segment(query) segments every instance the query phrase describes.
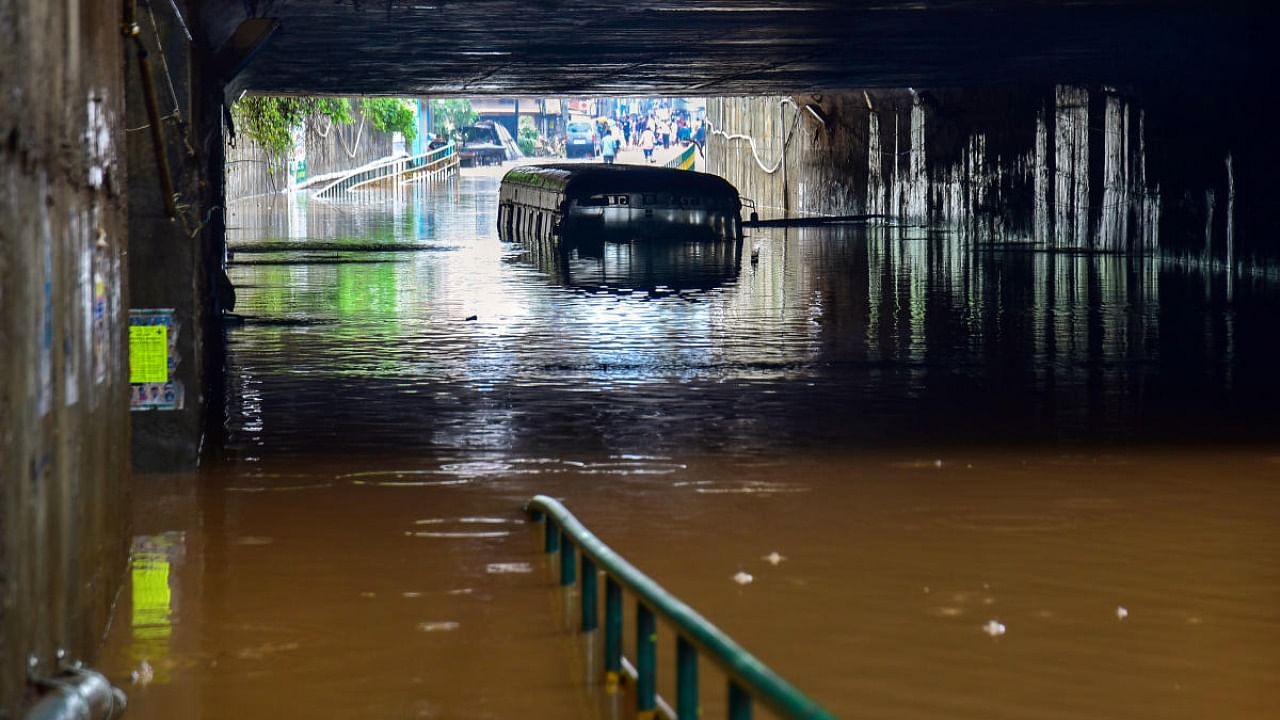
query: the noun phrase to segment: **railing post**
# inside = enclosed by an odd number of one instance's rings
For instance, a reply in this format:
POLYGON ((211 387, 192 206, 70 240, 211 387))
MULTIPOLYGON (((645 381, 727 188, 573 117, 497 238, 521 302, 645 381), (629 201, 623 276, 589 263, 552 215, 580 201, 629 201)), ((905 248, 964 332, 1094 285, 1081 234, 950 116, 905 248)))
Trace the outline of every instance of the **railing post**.
POLYGON ((752 716, 752 697, 737 682, 731 679, 729 683, 729 701, 728 716, 729 720, 749 720, 752 716))
POLYGON ((582 631, 587 632, 596 630, 598 626, 597 577, 595 564, 584 551, 581 560, 581 603, 582 631))
POLYGON ((606 689, 610 694, 617 691, 621 670, 621 643, 623 619, 622 614, 622 587, 610 576, 606 575, 605 590, 605 655, 606 689))
POLYGON ((696 649, 682 636, 678 636, 676 651, 677 718, 695 720, 701 716, 698 697, 698 678, 697 655, 696 649))
POLYGON ((652 611, 641 602, 637 601, 636 622, 637 686, 636 694, 637 706, 637 716, 639 720, 648 720, 654 716, 656 705, 656 620, 652 611))
POLYGON ((556 552, 559 548, 559 538, 560 532, 558 527, 548 519, 545 526, 545 536, 544 549, 546 553, 551 553, 556 552))
POLYGON ((570 540, 568 535, 562 531, 560 539, 560 567, 561 571, 560 584, 563 586, 568 586, 573 584, 575 580, 575 558, 574 547, 570 540))

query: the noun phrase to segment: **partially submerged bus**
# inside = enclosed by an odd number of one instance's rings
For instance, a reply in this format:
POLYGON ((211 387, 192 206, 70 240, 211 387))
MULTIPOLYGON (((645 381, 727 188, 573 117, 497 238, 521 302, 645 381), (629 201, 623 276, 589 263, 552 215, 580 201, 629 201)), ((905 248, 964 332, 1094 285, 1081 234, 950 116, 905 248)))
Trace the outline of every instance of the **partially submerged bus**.
POLYGON ((742 240, 741 210, 743 203, 734 185, 715 175, 660 167, 594 164, 547 164, 519 166, 508 171, 502 181, 499 198, 498 229, 501 239, 514 242, 553 242, 564 245, 594 245, 606 241, 620 242, 670 240, 742 240))

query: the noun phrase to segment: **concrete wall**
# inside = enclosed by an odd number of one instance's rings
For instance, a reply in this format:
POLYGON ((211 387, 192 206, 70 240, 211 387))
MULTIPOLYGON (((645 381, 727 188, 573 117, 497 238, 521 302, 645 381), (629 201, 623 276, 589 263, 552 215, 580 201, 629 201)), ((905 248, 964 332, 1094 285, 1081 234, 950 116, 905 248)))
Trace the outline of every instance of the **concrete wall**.
POLYGON ((123 52, 118 3, 0 1, 0 216, 0 715, 15 716, 29 694, 25 673, 26 657, 35 655, 41 673, 53 671, 55 649, 65 648, 70 657, 92 661, 126 562, 129 445, 125 202, 123 52))
POLYGON ((360 101, 356 98, 350 98, 351 112, 354 123, 343 126, 335 126, 325 118, 312 118, 308 120, 306 132, 306 156, 309 176, 313 176, 348 170, 391 155, 392 149, 392 134, 375 130, 360 111, 360 101))
POLYGON ((708 101, 708 170, 726 177, 760 205, 761 217, 883 213, 898 223, 947 228, 979 243, 1030 244, 1053 249, 1173 254, 1221 265, 1265 264, 1280 259, 1280 249, 1260 232, 1240 234, 1245 226, 1257 231, 1274 201, 1256 189, 1267 186, 1267 168, 1258 144, 1276 143, 1264 129, 1251 129, 1253 113, 1229 111, 1239 97, 1227 91, 1204 97, 1183 87, 1146 92, 1113 88, 1058 85, 954 90, 874 90, 799 97, 713 98, 708 101))
POLYGON ((284 157, 270 152, 253 142, 246 136, 238 135, 233 144, 229 139, 225 145, 226 169, 226 194, 229 204, 256 199, 283 191, 288 187, 288 164, 284 157))
MULTIPOLYGON (((198 60, 209 54, 194 52, 171 3, 140 4, 141 38, 150 54, 153 82, 162 119, 160 125, 178 210, 176 219, 167 214, 153 141, 149 132, 128 132, 125 146, 131 171, 128 178, 130 251, 129 256, 130 307, 134 309, 172 309, 176 323, 171 332, 178 360, 171 374, 183 397, 180 409, 132 412, 134 465, 142 470, 172 470, 196 467, 208 430, 218 428, 222 355, 221 310, 230 303, 222 262, 224 238, 223 147, 221 116, 221 85, 211 69, 198 60)), ((149 127, 140 72, 131 50, 126 72, 128 128, 149 127)))

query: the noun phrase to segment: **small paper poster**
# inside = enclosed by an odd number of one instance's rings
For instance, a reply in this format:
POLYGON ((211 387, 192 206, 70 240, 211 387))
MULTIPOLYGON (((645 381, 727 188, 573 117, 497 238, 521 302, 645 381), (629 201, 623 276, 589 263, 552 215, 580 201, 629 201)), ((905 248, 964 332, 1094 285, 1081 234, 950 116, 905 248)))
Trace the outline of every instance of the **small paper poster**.
POLYGON ((184 406, 184 389, 175 372, 180 362, 176 340, 181 329, 172 309, 130 309, 129 350, 131 394, 130 404, 132 410, 178 410, 184 406))
POLYGON ((129 333, 130 383, 164 383, 168 381, 168 328, 163 325, 130 325, 129 333))

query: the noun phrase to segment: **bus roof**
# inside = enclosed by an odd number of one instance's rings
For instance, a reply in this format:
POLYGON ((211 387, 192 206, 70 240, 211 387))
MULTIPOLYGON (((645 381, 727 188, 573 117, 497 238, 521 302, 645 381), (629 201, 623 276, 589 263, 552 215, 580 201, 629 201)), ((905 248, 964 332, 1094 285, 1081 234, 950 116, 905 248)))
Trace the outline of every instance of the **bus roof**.
POLYGON ((684 194, 706 194, 727 195, 738 198, 738 190, 726 180, 716 175, 671 168, 628 165, 584 164, 559 163, 518 166, 509 170, 501 182, 542 188, 572 196, 587 196, 599 193, 622 192, 666 192, 684 194))

